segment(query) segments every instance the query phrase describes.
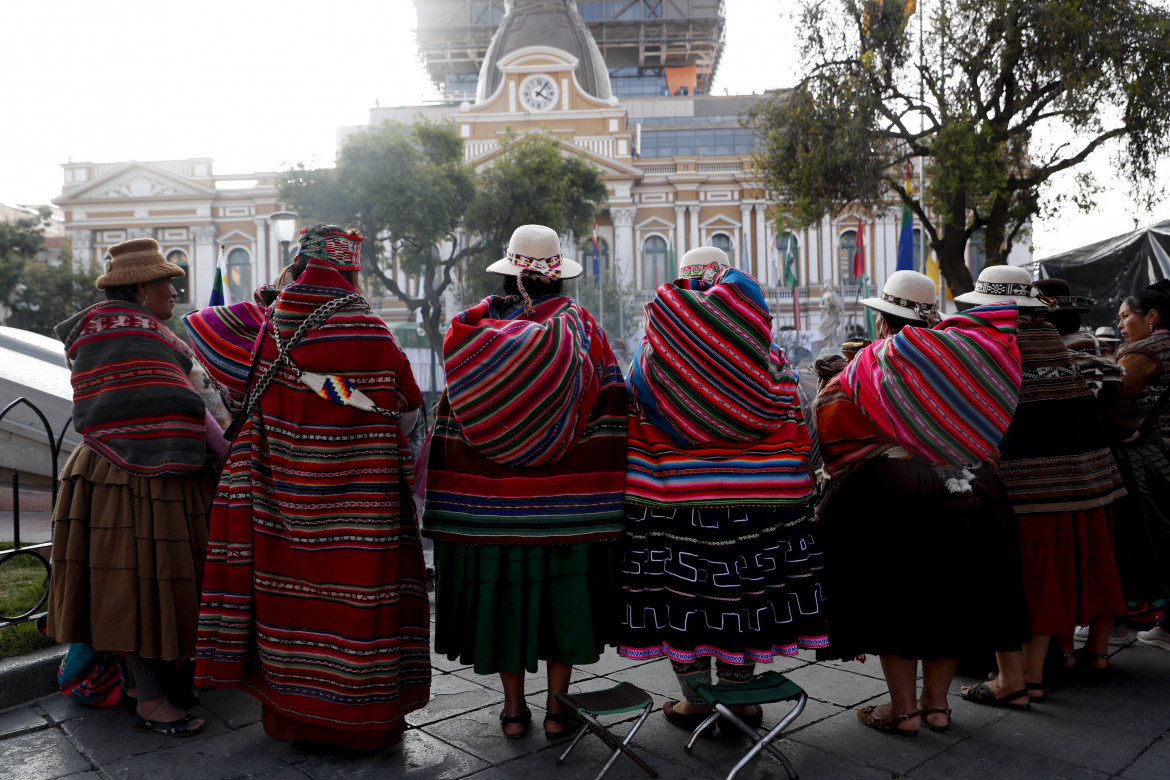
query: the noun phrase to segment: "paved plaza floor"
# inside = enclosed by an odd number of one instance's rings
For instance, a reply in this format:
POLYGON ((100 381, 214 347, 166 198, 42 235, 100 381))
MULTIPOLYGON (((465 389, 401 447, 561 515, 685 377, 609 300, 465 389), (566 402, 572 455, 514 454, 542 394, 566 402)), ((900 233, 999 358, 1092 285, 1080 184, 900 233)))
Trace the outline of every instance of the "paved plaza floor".
MULTIPOLYGON (((409 727, 400 748, 356 759, 308 754, 267 738, 260 723, 260 704, 240 691, 208 691, 192 711, 209 722, 202 733, 187 740, 132 732, 130 715, 86 708, 56 694, 0 711, 0 780, 224 778, 359 778, 584 780, 595 776, 609 751, 589 735, 561 767, 554 763, 563 744, 546 741, 540 726, 545 698, 543 671, 527 678, 528 703, 533 713, 532 733, 522 741, 504 739, 497 721, 504 697, 498 677, 481 677, 465 666, 436 656, 431 702, 408 716, 409 727)), ((810 652, 769 665, 803 686, 810 697, 807 709, 778 743, 804 780, 819 778, 1145 778, 1170 778, 1170 652, 1143 646, 1111 648, 1114 679, 1094 687, 1071 684, 1058 687, 1030 712, 1009 711, 961 701, 956 693, 969 679, 957 678, 952 689, 953 727, 944 734, 922 729, 916 738, 903 738, 864 728, 856 719, 857 708, 887 700, 876 657, 865 663, 815 663, 810 652)), ((747 739, 732 743, 701 739, 690 756, 682 750, 688 735, 654 712, 635 738, 635 746, 664 780, 724 778, 747 748, 747 739)), ((573 691, 596 690, 627 680, 652 693, 657 708, 679 694, 667 661, 629 662, 610 652, 599 663, 575 670, 573 691)), ((786 777, 778 761, 765 754, 739 774, 745 780, 786 777)), ((624 756, 607 775, 614 780, 637 780, 647 776, 624 756)), ((767 705, 764 727, 777 723, 789 705, 767 705)), ((17 672, 10 669, 0 674, 1 687, 17 672)))

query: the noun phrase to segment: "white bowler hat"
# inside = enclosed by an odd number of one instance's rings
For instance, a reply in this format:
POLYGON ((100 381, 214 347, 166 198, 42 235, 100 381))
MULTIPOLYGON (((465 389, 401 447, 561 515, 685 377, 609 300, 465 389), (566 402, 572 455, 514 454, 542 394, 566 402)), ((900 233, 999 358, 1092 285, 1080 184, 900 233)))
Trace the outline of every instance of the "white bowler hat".
POLYGON ((717 247, 705 246, 692 249, 685 253, 679 261, 678 278, 708 278, 708 282, 714 277, 715 273, 708 273, 713 263, 728 267, 731 263, 726 253, 717 247))
POLYGON ((1042 292, 1032 285, 1031 275, 1024 268, 1007 265, 992 265, 984 268, 980 274, 973 291, 955 297, 955 301, 975 305, 989 304, 1012 299, 1020 309, 1029 308, 1049 309, 1042 292))
POLYGON ((581 275, 583 269, 580 264, 572 260, 562 257, 560 240, 556 231, 541 225, 522 225, 515 230, 511 237, 505 257, 492 263, 486 270, 491 273, 509 276, 520 276, 526 271, 532 271, 552 279, 570 279, 581 275))
POLYGON ((1094 334, 1098 341, 1109 343, 1118 343, 1122 340, 1117 336, 1117 332, 1113 327, 1103 326, 1096 329, 1094 334))
POLYGON ((937 315, 935 282, 924 274, 909 270, 896 271, 888 277, 879 297, 864 298, 859 302, 868 308, 906 319, 927 322, 931 321, 926 314, 937 315))

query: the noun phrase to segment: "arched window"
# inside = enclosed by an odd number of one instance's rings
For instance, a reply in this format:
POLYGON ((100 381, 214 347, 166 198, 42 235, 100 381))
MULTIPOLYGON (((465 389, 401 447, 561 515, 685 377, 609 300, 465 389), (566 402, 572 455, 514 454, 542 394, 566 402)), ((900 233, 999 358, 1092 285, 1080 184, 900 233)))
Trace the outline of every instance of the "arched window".
POLYGON ((739 265, 732 251, 732 244, 730 236, 724 233, 715 233, 710 236, 709 241, 709 245, 720 249, 725 252, 728 256, 731 266, 736 267, 739 265))
POLYGON ((786 287, 799 286, 799 245, 795 234, 789 231, 785 233, 777 239, 778 261, 776 285, 786 287))
POLYGON ((968 248, 969 260, 969 267, 972 278, 978 278, 978 276, 986 264, 986 230, 981 228, 973 233, 969 242, 968 248))
POLYGON ((169 252, 166 256, 166 260, 182 268, 186 275, 182 277, 171 279, 172 283, 177 293, 177 303, 184 304, 190 303, 190 270, 187 256, 185 252, 181 250, 176 249, 169 252))
POLYGON ((227 257, 228 277, 227 282, 234 302, 251 300, 253 289, 251 261, 249 252, 245 249, 237 247, 230 250, 227 257))
POLYGON ((655 289, 664 282, 673 281, 673 270, 668 268, 668 254, 666 241, 659 236, 649 236, 643 242, 642 285, 643 289, 655 289))
POLYGON ((842 285, 851 285, 859 283, 852 270, 854 252, 856 245, 856 230, 847 230, 841 233, 838 252, 839 258, 839 270, 842 285))

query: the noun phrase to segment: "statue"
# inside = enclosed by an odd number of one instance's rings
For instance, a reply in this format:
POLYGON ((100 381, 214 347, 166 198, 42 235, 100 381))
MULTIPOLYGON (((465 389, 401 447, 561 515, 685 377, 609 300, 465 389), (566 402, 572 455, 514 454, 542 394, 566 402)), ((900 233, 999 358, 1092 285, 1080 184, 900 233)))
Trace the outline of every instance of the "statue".
POLYGON ((842 315, 844 311, 844 302, 836 292, 828 291, 823 294, 820 301, 820 320, 818 328, 821 337, 822 345, 818 358, 841 354, 841 347, 844 337, 842 319, 842 315))

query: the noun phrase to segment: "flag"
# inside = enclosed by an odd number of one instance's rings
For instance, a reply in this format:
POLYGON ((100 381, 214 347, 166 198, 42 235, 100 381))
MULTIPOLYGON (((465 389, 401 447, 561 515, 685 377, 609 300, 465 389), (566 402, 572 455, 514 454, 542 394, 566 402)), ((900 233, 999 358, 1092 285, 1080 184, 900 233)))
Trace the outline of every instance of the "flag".
POLYGON ((792 304, 795 329, 800 332, 800 313, 797 287, 799 283, 797 268, 797 263, 795 239, 790 232, 786 236, 787 244, 785 250, 784 273, 784 284, 792 290, 792 304))
POLYGON ((865 274, 866 267, 865 262, 864 228, 861 218, 859 218, 856 234, 855 245, 852 261, 852 273, 856 281, 860 283, 865 274))
POLYGON ((220 245, 213 285, 209 302, 210 306, 221 306, 233 303, 230 287, 226 282, 228 276, 227 271, 224 246, 220 245))
POLYGON ((594 282, 596 287, 599 283, 600 275, 599 250, 596 220, 594 216, 592 228, 592 258, 594 282))
MULTIPOLYGON (((913 227, 914 221, 913 214, 908 201, 904 201, 903 205, 901 225, 897 251, 896 270, 916 270, 914 266, 914 248, 913 227)), ((908 197, 912 197, 913 193, 912 172, 911 164, 907 161, 906 168, 905 188, 908 197)))

